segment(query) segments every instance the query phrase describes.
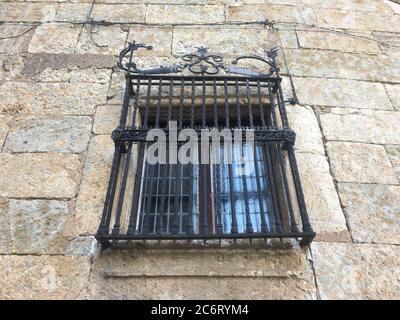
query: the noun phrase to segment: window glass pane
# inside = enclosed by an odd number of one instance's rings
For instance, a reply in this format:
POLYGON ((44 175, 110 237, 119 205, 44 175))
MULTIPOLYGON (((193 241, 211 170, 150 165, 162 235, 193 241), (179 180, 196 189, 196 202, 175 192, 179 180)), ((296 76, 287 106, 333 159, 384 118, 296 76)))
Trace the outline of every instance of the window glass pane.
MULTIPOLYGON (((261 215, 264 215, 267 226, 270 227, 270 218, 268 210, 268 198, 265 165, 263 155, 263 146, 260 144, 256 144, 254 150, 254 155, 245 143, 242 148, 234 148, 232 165, 232 176, 234 196, 234 205, 238 227, 238 232, 242 233, 246 231, 246 197, 248 202, 251 222, 254 232, 261 232, 261 215), (246 175, 243 177, 244 170, 242 165, 245 161, 247 166, 246 175), (246 183, 247 193, 244 189, 244 183, 246 183), (244 156, 240 160, 240 151, 244 156), (260 211, 262 206, 264 212, 260 211), (259 184, 260 190, 258 188, 259 184)), ((219 184, 219 199, 221 214, 221 220, 222 228, 224 233, 230 233, 232 225, 232 213, 230 185, 229 164, 221 163, 220 168, 220 177, 219 182, 214 176, 214 193, 219 184)), ((223 146, 221 146, 220 155, 222 160, 224 156, 223 146)), ((218 212, 217 204, 214 203, 215 211, 218 212)))
POLYGON ((198 167, 191 164, 186 165, 176 164, 172 165, 168 164, 159 164, 151 165, 145 162, 142 182, 141 203, 140 207, 139 228, 141 234, 147 224, 150 233, 173 233, 175 227, 178 233, 186 233, 188 225, 192 224, 194 233, 198 232, 198 167))

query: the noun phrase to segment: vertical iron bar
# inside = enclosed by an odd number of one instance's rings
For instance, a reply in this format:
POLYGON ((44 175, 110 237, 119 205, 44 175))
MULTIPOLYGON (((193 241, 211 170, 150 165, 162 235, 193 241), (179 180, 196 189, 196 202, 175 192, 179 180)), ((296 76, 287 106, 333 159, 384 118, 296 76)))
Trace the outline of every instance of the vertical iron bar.
POLYGON ((255 145, 254 152, 254 163, 256 176, 256 180, 257 190, 259 202, 260 211, 261 219, 261 232, 263 233, 267 233, 268 231, 267 225, 265 217, 264 207, 261 189, 260 178, 260 174, 258 166, 257 151, 257 149, 255 145))
POLYGON ((115 193, 117 179, 120 165, 121 155, 121 149, 122 147, 120 142, 115 143, 115 149, 114 154, 113 161, 110 174, 109 183, 107 191, 105 203, 102 216, 101 222, 97 233, 100 235, 104 235, 108 234, 113 204, 115 193))
POLYGON ((218 108, 217 95, 217 91, 216 80, 213 81, 213 86, 214 104, 214 126, 217 130, 218 128, 218 108))
POLYGON ((237 122, 237 126, 240 130, 241 126, 241 114, 240 105, 239 88, 238 81, 236 78, 235 82, 236 104, 236 110, 237 122))
POLYGON ((202 198, 202 216, 201 233, 204 234, 208 234, 207 211, 208 211, 207 204, 207 199, 209 195, 207 193, 207 164, 203 164, 201 163, 200 165, 202 177, 201 182, 202 192, 201 190, 202 195, 201 200, 202 198))
POLYGON ((188 213, 188 217, 187 232, 188 234, 192 234, 194 233, 193 226, 193 189, 194 185, 193 172, 193 164, 190 163, 188 164, 189 168, 189 180, 190 182, 188 183, 189 187, 189 194, 188 213))
MULTIPOLYGON (((207 204, 207 200, 208 196, 207 191, 207 164, 205 164, 201 163, 200 165, 202 176, 202 184, 201 182, 202 190, 202 219, 201 232, 204 234, 208 234, 207 211, 208 211, 207 204)), ((204 129, 206 126, 206 119, 205 96, 205 81, 203 78, 202 83, 202 128, 204 129)), ((201 149, 201 153, 202 153, 206 150, 201 149)), ((201 155, 200 160, 204 157, 201 155)))
POLYGON ((303 232, 313 232, 307 213, 304 197, 303 191, 302 190, 300 177, 297 166, 297 163, 292 145, 289 145, 287 149, 290 164, 292 171, 294 182, 297 198, 299 204, 299 208, 302 222, 303 226, 303 232))
MULTIPOLYGON (((217 224, 216 222, 217 228, 217 234, 222 234, 223 230, 221 212, 220 189, 220 158, 221 160, 220 154, 221 150, 218 146, 218 150, 212 150, 219 153, 219 157, 215 159, 219 162, 214 163, 214 186, 215 206, 217 215, 216 216, 217 224)), ((218 110, 217 93, 217 89, 216 80, 214 80, 213 83, 214 106, 214 126, 217 130, 219 128, 218 121, 218 110)))
POLYGON ((136 169, 134 187, 134 191, 132 196, 132 200, 130 214, 129 222, 127 231, 127 235, 135 235, 137 217, 138 213, 139 205, 139 199, 141 194, 140 190, 141 186, 143 164, 144 154, 144 149, 142 143, 140 143, 137 149, 138 155, 138 159, 136 169))
POLYGON ((151 163, 150 167, 149 178, 150 183, 149 186, 149 191, 146 206, 146 210, 144 218, 143 230, 143 234, 148 234, 149 232, 149 227, 151 211, 152 201, 154 183, 155 165, 151 163))
POLYGON ((148 127, 148 120, 150 104, 151 88, 152 84, 152 80, 153 79, 149 78, 148 83, 146 99, 146 104, 145 108, 143 124, 143 128, 147 129, 148 127))
POLYGON ((227 80, 228 79, 224 78, 224 97, 225 115, 226 127, 229 128, 230 128, 230 121, 229 117, 230 117, 229 113, 229 109, 228 92, 227 80))
POLYGON ((174 218, 173 233, 178 233, 179 229, 179 213, 180 213, 182 217, 182 212, 180 212, 180 205, 179 200, 181 196, 182 192, 181 183, 181 167, 182 165, 179 161, 175 166, 176 170, 175 175, 176 179, 175 190, 175 195, 174 199, 175 203, 174 204, 174 209, 175 213, 174 218))
POLYGON ((132 118, 132 122, 131 127, 136 128, 136 120, 138 108, 139 101, 140 87, 140 78, 137 79, 136 91, 135 95, 134 108, 132 118))
POLYGON ((246 80, 246 92, 248 104, 249 120, 249 125, 252 129, 253 127, 253 115, 252 104, 251 100, 249 84, 249 80, 246 80))
POLYGON ((120 232, 120 222, 125 193, 128 175, 129 171, 131 155, 132 147, 132 142, 129 142, 129 144, 127 150, 123 175, 122 180, 120 185, 119 196, 116 212, 116 216, 114 226, 112 231, 112 235, 114 236, 118 236, 120 232))
POLYGON ((272 114, 271 125, 273 129, 277 128, 277 124, 276 123, 274 124, 272 119, 276 119, 275 110, 275 106, 273 94, 271 87, 271 83, 269 81, 268 84, 268 91, 270 103, 270 113, 272 114))
POLYGON ((161 165, 160 171, 161 171, 160 175, 161 183, 160 193, 161 197, 159 211, 159 223, 157 229, 157 233, 161 234, 162 233, 164 232, 163 215, 165 211, 166 187, 168 171, 168 167, 169 165, 168 163, 165 165, 161 165))
MULTIPOLYGON (((245 199, 246 217, 246 232, 248 233, 252 233, 253 231, 249 209, 249 202, 248 198, 247 181, 246 177, 243 173, 242 179, 244 182, 243 186, 244 188, 245 199)), ((248 105, 249 119, 249 124, 250 128, 253 128, 253 115, 251 97, 250 95, 249 80, 246 80, 246 93, 248 105)), ((255 149, 254 152, 255 154, 255 149)))
MULTIPOLYGON (((242 177, 243 193, 245 201, 245 210, 246 216, 245 214, 246 222, 246 233, 252 233, 253 231, 251 220, 249 204, 248 193, 246 177, 244 173, 242 172, 242 177)), ((243 171, 243 167, 240 169, 243 171)), ((242 149, 243 151, 243 146, 242 149)))
POLYGON ((162 79, 159 80, 158 91, 157 106, 156 115, 155 128, 159 128, 160 126, 160 119, 161 107, 161 103, 162 85, 162 79))
POLYGON ((267 172, 271 195, 272 196, 272 200, 274 211, 273 209, 275 224, 275 232, 281 233, 283 231, 282 229, 282 225, 280 217, 280 206, 277 198, 276 189, 275 176, 273 168, 273 164, 271 154, 271 148, 268 144, 264 150, 265 156, 265 161, 267 169, 267 172))
POLYGON ((179 190, 181 186, 181 164, 178 160, 178 162, 175 166, 176 171, 175 174, 175 186, 174 209, 174 213, 172 227, 172 233, 177 234, 179 231, 179 203, 180 191, 179 190))
MULTIPOLYGON (((234 234, 238 233, 238 229, 236 213, 235 199, 234 180, 233 175, 232 160, 233 159, 228 159, 228 163, 229 183, 230 192, 231 212, 232 220, 231 229, 231 233, 234 234)), ((229 108, 228 91, 227 80, 228 79, 224 78, 224 95, 225 107, 226 127, 230 129, 229 112, 229 108)), ((232 158, 232 146, 230 151, 229 149, 228 152, 230 152, 232 158)))
POLYGON ((220 167, 219 163, 214 165, 215 171, 215 176, 214 174, 215 179, 214 183, 215 189, 215 204, 217 216, 217 234, 222 234, 223 232, 222 220, 221 211, 220 191, 220 167))
POLYGON ((288 120, 286 112, 284 103, 284 99, 281 87, 282 86, 278 85, 277 95, 277 99, 280 113, 281 117, 282 125, 284 129, 288 128, 289 127, 288 122, 288 120))
POLYGON ((202 82, 202 127, 203 129, 206 128, 206 88, 205 79, 203 79, 202 82))
POLYGON ((181 79, 181 85, 180 96, 179 113, 179 126, 178 124, 179 129, 182 129, 183 127, 183 114, 184 96, 184 79, 181 79))
POLYGON ((264 108, 262 100, 261 90, 260 86, 260 82, 261 81, 257 80, 257 92, 259 105, 259 109, 261 121, 262 127, 265 128, 266 126, 264 110, 264 108))
POLYGON ((286 197, 291 223, 291 232, 297 233, 299 231, 298 230, 295 219, 294 212, 291 199, 289 186, 286 171, 285 164, 284 160, 282 156, 281 146, 277 146, 278 159, 280 164, 280 168, 283 180, 286 197))
POLYGON ((170 80, 169 92, 168 107, 167 123, 166 127, 168 128, 168 125, 172 118, 172 108, 173 102, 172 104, 173 90, 173 80, 170 80))
POLYGON ((196 80, 192 79, 191 94, 191 104, 190 121, 190 128, 194 128, 195 110, 195 81, 196 80))
POLYGON ((232 222, 231 229, 231 233, 234 234, 238 233, 237 217, 236 215, 235 196, 234 184, 233 173, 232 165, 231 163, 228 165, 229 179, 230 194, 231 208, 232 222))

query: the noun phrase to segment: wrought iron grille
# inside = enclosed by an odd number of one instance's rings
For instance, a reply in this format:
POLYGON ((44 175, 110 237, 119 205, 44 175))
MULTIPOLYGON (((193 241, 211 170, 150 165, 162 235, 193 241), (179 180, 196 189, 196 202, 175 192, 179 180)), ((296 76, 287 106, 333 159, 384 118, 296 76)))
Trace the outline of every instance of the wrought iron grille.
MULTIPOLYGON (((226 66, 222 57, 208 54, 206 48, 199 48, 198 53, 183 56, 181 62, 171 66, 146 69, 139 69, 133 59, 134 52, 141 47, 151 51, 150 46, 133 42, 121 52, 117 66, 126 71, 126 86, 119 126, 111 135, 116 145, 102 219, 96 237, 104 246, 116 241, 158 239, 185 239, 298 238, 302 244, 308 244, 315 236, 309 221, 293 148, 295 133, 289 128, 276 60, 276 49, 267 52, 266 58, 254 56, 241 56, 226 66), (169 143, 175 140, 178 153, 187 141, 178 140, 177 136, 187 128, 193 129, 199 136, 206 129, 223 130, 231 135, 239 134, 243 136, 250 130, 255 134, 253 153, 244 138, 241 148, 233 147, 232 158, 229 163, 173 163, 168 161, 173 152, 169 143), (147 137, 151 129, 162 130, 169 142, 166 152, 167 163, 150 163, 147 158, 151 142, 147 137), (249 68, 249 61, 267 65, 267 72, 255 71, 249 68), (242 174, 240 159, 250 162, 250 174, 242 174), (239 63, 247 61, 246 67, 238 67, 239 63), (176 137, 172 133, 172 129, 176 129, 176 137)), ((217 148, 201 149, 198 158, 219 156, 221 160, 225 157, 224 144, 217 148)), ((207 141, 211 144, 211 135, 207 141)))

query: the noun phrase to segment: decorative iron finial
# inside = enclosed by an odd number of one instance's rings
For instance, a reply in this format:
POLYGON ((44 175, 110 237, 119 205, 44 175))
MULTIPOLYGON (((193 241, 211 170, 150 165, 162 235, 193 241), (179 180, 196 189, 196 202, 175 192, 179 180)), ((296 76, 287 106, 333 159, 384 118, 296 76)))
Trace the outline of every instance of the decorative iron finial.
POLYGON ((213 54, 208 54, 208 48, 204 47, 197 47, 197 53, 192 53, 186 54, 181 57, 182 62, 171 66, 163 66, 147 69, 139 69, 133 59, 133 53, 140 48, 144 48, 151 51, 153 47, 145 44, 136 43, 134 40, 133 42, 128 44, 128 46, 121 51, 117 65, 121 69, 131 73, 142 74, 159 74, 180 73, 187 69, 193 74, 208 75, 217 75, 222 69, 226 72, 245 76, 258 77, 267 77, 271 76, 279 71, 276 65, 275 59, 277 55, 278 48, 274 48, 266 52, 266 58, 254 55, 246 55, 238 57, 231 62, 232 66, 225 65, 222 56, 213 54), (257 60, 267 64, 269 68, 268 72, 255 71, 247 68, 237 67, 239 60, 248 59, 257 60))

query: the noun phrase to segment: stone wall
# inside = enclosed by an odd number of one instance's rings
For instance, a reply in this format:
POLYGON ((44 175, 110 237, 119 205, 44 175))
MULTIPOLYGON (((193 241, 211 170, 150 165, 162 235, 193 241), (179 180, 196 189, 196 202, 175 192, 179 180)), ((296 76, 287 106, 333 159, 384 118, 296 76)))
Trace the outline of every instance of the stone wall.
POLYGON ((400 298, 400 6, 388 0, 184 0, 71 0, 1 1, 0 7, 0 299, 13 299, 176 298, 323 299, 400 298), (310 218, 318 236, 309 248, 268 248, 246 245, 215 248, 211 245, 177 248, 160 248, 148 246, 101 251, 93 236, 99 223, 113 150, 110 134, 117 121, 124 82, 122 73, 115 68, 115 58, 126 42, 134 39, 155 45, 150 57, 145 54, 140 59, 157 65, 196 46, 206 45, 218 53, 232 55, 264 52, 272 42, 271 24, 278 34, 281 48, 279 55, 287 96, 293 95, 289 79, 291 74, 299 104, 287 107, 292 128, 298 133, 296 146, 300 171, 310 218), (105 21, 98 28, 88 23, 88 18, 105 21))

